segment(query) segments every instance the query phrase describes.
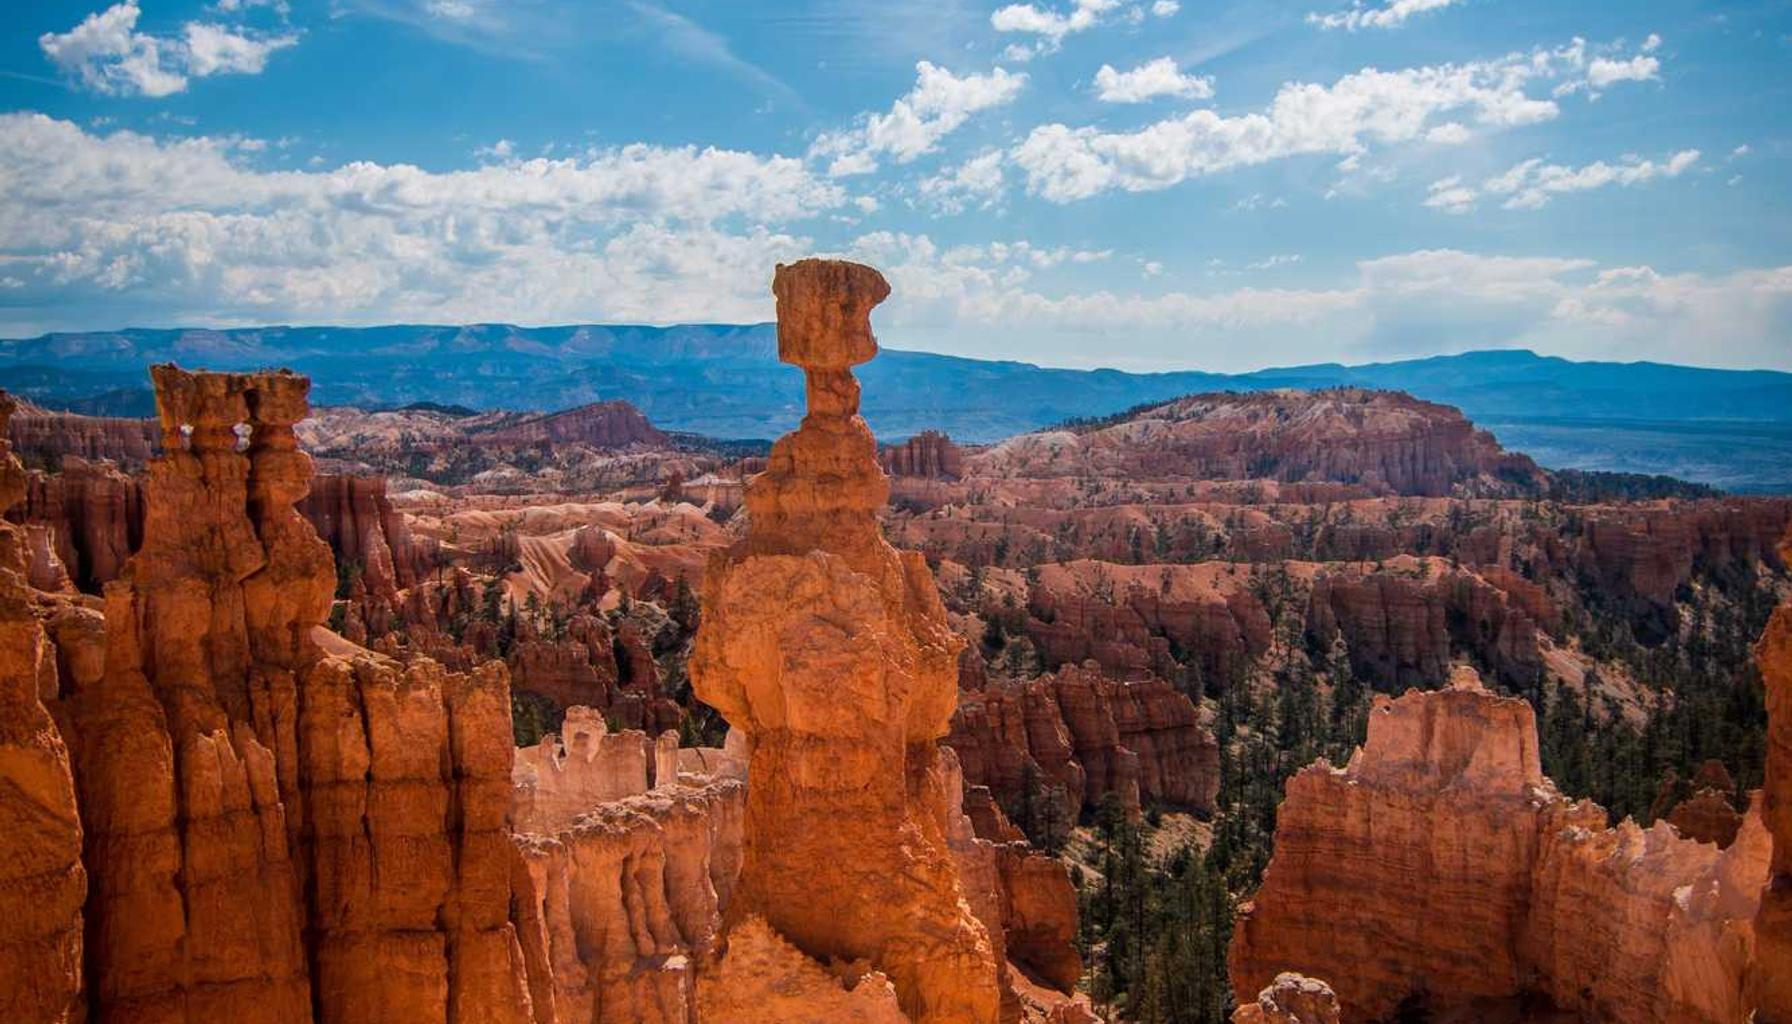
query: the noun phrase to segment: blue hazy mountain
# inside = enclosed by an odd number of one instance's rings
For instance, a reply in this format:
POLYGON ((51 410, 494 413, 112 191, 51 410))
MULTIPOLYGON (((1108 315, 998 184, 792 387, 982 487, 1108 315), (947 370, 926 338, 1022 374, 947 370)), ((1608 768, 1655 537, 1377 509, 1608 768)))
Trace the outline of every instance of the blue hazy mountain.
MULTIPOLYGON (((965 441, 989 441, 1077 417, 1092 417, 1193 392, 1353 386, 1395 389, 1460 408, 1504 443, 1550 466, 1668 474, 1739 491, 1792 491, 1792 373, 1704 369, 1655 363, 1577 362, 1513 349, 1364 365, 1318 364, 1236 374, 1075 370, 888 349, 864 369, 867 420, 887 440, 934 427, 965 441)), ((423 401, 477 408, 556 409, 620 397, 633 403, 661 427, 725 438, 772 437, 795 425, 803 405, 801 375, 777 360, 773 325, 580 325, 534 328, 482 323, 464 326, 280 327, 220 330, 178 329, 53 334, 0 343, 0 386, 51 407, 119 415, 152 413, 145 367, 163 361, 221 370, 285 366, 311 375, 318 404, 392 407, 423 401)))

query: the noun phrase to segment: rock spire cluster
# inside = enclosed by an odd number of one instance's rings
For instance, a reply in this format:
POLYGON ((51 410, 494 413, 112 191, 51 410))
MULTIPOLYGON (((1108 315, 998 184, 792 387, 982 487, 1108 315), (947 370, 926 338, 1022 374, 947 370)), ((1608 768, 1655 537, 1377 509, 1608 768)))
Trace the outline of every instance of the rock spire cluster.
POLYGON ((1752 955, 1750 934, 1767 872, 1769 838, 1758 814, 1750 814, 1728 849, 1683 837, 1664 821, 1645 831, 1629 819, 1608 829, 1603 808, 1563 797, 1541 770, 1535 716, 1526 700, 1493 695, 1465 668, 1448 689, 1377 698, 1365 743, 1342 769, 1320 761, 1292 777, 1278 815, 1274 855, 1254 900, 1242 908, 1229 957, 1234 991, 1257 991, 1288 970, 1325 980, 1335 992, 1346 1020, 1383 1020, 1414 999, 1438 1015, 1467 1014, 1532 992, 1592 1021, 1728 1024, 1748 1018, 1747 976, 1754 966, 1777 962, 1764 941, 1752 955))
POLYGON ((890 291, 876 270, 852 263, 808 260, 777 268, 779 356, 807 374, 808 413, 799 429, 776 442, 766 471, 752 480, 745 496, 751 522, 745 539, 712 559, 703 590, 705 618, 690 666, 694 691, 747 737, 750 750, 742 870, 727 916, 728 943, 709 1004, 741 1022, 751 1005, 728 990, 731 979, 782 973, 795 984, 812 984, 815 960, 848 977, 856 1016, 883 1019, 858 1004, 860 991, 889 984, 906 1018, 929 1024, 992 1024, 1000 1012, 1000 976, 989 936, 969 907, 949 849, 946 780, 937 751, 957 700, 956 665, 962 642, 950 629, 932 577, 919 553, 897 551, 882 538, 875 514, 889 493, 871 432, 859 415, 859 386, 850 369, 877 353, 868 314, 890 291), (738 956, 752 971, 730 967, 738 956))
MULTIPOLYGON (((6 976, 33 979, 22 993, 7 985, 5 1019, 180 1024, 225 1020, 262 1024, 345 1024, 366 1020, 523 1023, 535 1020, 511 916, 514 852, 506 827, 511 759, 508 682, 501 664, 458 675, 425 660, 402 668, 324 630, 336 579, 330 552, 294 506, 307 493, 313 470, 292 429, 307 414, 308 379, 291 373, 196 373, 161 365, 153 369, 163 450, 147 467, 143 544, 99 599, 62 595, 35 609, 51 645, 21 610, 11 574, 0 570, 0 628, 9 631, 0 672, 6 743, 28 755, 0 758, 0 773, 21 773, 20 785, 0 786, 0 845, 23 840, 19 879, 7 879, 0 942, 6 976)), ((4 460, 2 498, 16 499, 16 462, 4 460)))

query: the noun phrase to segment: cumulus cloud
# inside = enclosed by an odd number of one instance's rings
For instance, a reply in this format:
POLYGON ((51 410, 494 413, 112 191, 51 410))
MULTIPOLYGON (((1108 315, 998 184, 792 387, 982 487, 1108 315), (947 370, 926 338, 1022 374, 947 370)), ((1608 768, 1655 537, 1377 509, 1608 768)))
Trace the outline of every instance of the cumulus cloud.
POLYGON ((916 185, 921 198, 939 212, 957 215, 970 207, 986 208, 1000 201, 1004 188, 1003 153, 998 149, 987 149, 965 161, 936 175, 922 178, 916 185))
POLYGON ((445 174, 363 161, 317 172, 257 171, 241 163, 242 140, 203 138, 164 141, 125 131, 101 136, 41 114, 0 114, 0 266, 27 283, 32 302, 15 302, 7 316, 17 324, 33 304, 54 311, 118 308, 133 319, 299 319, 363 322, 398 319, 595 319, 762 318, 765 268, 800 254, 810 242, 786 226, 845 206, 845 190, 815 177, 800 159, 719 150, 636 145, 593 151, 574 158, 515 160, 445 174))
POLYGON ((1098 98, 1106 102, 1123 103, 1137 103, 1164 96, 1195 99, 1211 98, 1214 93, 1212 78, 1181 72, 1174 58, 1160 57, 1123 73, 1105 63, 1096 73, 1095 82, 1098 98))
POLYGON ((1590 63, 1587 74, 1587 85, 1596 90, 1603 89, 1617 82, 1653 80, 1659 78, 1660 60, 1653 56, 1643 54, 1620 60, 1597 58, 1590 63))
POLYGON ((1326 13, 1312 12, 1307 15, 1307 22, 1325 29, 1344 29, 1352 32, 1365 28, 1397 28, 1415 15, 1452 6, 1461 0, 1392 0, 1379 7, 1365 7, 1360 0, 1356 0, 1348 10, 1326 13))
MULTIPOLYGON (((1575 358, 1654 358, 1685 362, 1685 336, 1724 338, 1723 347, 1705 353, 1713 365, 1789 367, 1783 332, 1792 327, 1792 266, 1712 275, 1662 275, 1647 267, 1607 267, 1583 258, 1494 256, 1447 249, 1417 251, 1364 260, 1333 287, 1305 289, 1246 287, 1210 292, 1051 288, 1025 249, 939 246, 926 236, 878 231, 853 240, 840 255, 872 262, 885 271, 895 289, 879 328, 890 343, 962 349, 962 338, 976 338, 989 355, 1075 365, 1113 365, 1120 348, 1091 345, 1091 338, 1126 338, 1127 364, 1138 368, 1196 367, 1235 370, 1329 359, 1389 358, 1493 347, 1530 347, 1575 358)), ((1291 263, 1272 257, 1257 262, 1264 268, 1291 263)), ((1146 280, 1164 281, 1146 261, 1146 280)))
MULTIPOLYGON (((996 32, 1019 34, 1034 37, 1032 44, 1017 43, 1009 46, 1003 53, 1005 59, 1023 61, 1040 54, 1058 51, 1066 37, 1088 30, 1117 15, 1136 25, 1145 17, 1145 8, 1118 0, 1073 0, 1067 9, 1050 8, 1032 3, 1012 3, 991 13, 990 24, 996 32)), ((1150 9, 1156 17, 1169 17, 1181 9, 1177 0, 1155 0, 1150 9)))
POLYGON ((907 94, 896 100, 888 113, 864 115, 852 129, 820 136, 811 147, 811 157, 829 160, 828 173, 837 178, 876 170, 879 156, 888 155, 898 163, 908 163, 931 151, 941 139, 963 126, 974 113, 1012 103, 1024 88, 1028 75, 1000 68, 961 76, 924 60, 917 63, 917 83, 907 94))
POLYGON ((1175 0, 1154 0, 1151 6, 1151 12, 1155 17, 1165 18, 1173 16, 1180 11, 1180 3, 1175 0))
POLYGON ((1442 129, 1441 141, 1451 141, 1465 118, 1484 128, 1503 128, 1552 120, 1561 112, 1556 99, 1531 94, 1532 85, 1554 81, 1585 82, 1589 63, 1585 42, 1577 39, 1565 48, 1510 55, 1492 60, 1385 71, 1369 68, 1344 76, 1330 85, 1294 82, 1283 85, 1266 110, 1231 117, 1203 108, 1126 133, 1052 123, 1037 127, 1013 150, 1013 158, 1026 174, 1028 191, 1058 203, 1079 200, 1111 190, 1146 191, 1168 188, 1189 178, 1306 154, 1337 154, 1349 160, 1367 152, 1372 145, 1410 142, 1442 129))
MULTIPOLYGON (((260 74, 272 52, 297 44, 296 34, 262 35, 215 23, 187 22, 180 37, 163 37, 135 31, 141 12, 135 0, 126 1, 90 15, 66 33, 44 33, 38 40, 41 51, 57 68, 90 90, 111 95, 161 97, 185 91, 191 78, 225 74, 260 74)), ((220 10, 237 10, 240 3, 220 10)))
POLYGON ((1547 163, 1540 158, 1526 159, 1501 174, 1488 178, 1477 187, 1465 184, 1458 175, 1432 183, 1424 205, 1454 213, 1468 212, 1484 195, 1500 198, 1505 209, 1537 209, 1546 205, 1557 195, 1592 190, 1614 185, 1624 187, 1678 177, 1697 163, 1702 155, 1696 148, 1678 151, 1659 162, 1629 155, 1616 163, 1601 161, 1578 167, 1547 163))

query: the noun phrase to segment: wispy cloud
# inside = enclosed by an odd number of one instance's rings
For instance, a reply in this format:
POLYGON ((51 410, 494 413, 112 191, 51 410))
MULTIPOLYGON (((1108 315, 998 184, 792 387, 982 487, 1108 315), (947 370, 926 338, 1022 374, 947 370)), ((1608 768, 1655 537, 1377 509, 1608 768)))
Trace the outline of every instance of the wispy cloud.
POLYGON ((1357 0, 1348 10, 1326 13, 1313 12, 1307 15, 1307 22, 1326 29, 1344 29, 1352 32, 1366 28, 1389 29, 1399 27, 1415 15, 1454 6, 1462 0, 1391 0, 1380 6, 1370 7, 1357 0))
POLYGON ((657 31, 661 43, 669 51, 691 62, 716 68, 773 96, 802 107, 802 98, 790 86, 763 68, 736 55, 726 38, 686 16, 646 0, 628 0, 628 6, 648 25, 657 31))
POLYGON ((1127 133, 1050 123, 1033 129, 1011 154, 1026 173, 1028 191, 1055 202, 1071 202, 1114 190, 1146 192, 1170 187, 1190 178, 1303 155, 1333 154, 1345 157, 1351 170, 1372 147, 1431 138, 1439 142, 1462 141, 1465 119, 1488 130, 1553 121, 1562 109, 1555 98, 1531 92, 1543 83, 1586 83, 1590 58, 1584 41, 1577 39, 1564 47, 1512 54, 1490 60, 1383 71, 1368 67, 1326 84, 1286 82, 1265 110, 1232 116, 1201 108, 1127 133))
POLYGON ((1539 158, 1526 160, 1476 186, 1464 183, 1458 175, 1432 183, 1423 205, 1453 213, 1467 213, 1485 196, 1499 199, 1504 209, 1536 209, 1547 205, 1554 196, 1615 186, 1628 187, 1658 180, 1676 178, 1699 162, 1702 154, 1695 148, 1674 153, 1659 162, 1630 155, 1615 163, 1599 161, 1579 167, 1547 163, 1539 158))

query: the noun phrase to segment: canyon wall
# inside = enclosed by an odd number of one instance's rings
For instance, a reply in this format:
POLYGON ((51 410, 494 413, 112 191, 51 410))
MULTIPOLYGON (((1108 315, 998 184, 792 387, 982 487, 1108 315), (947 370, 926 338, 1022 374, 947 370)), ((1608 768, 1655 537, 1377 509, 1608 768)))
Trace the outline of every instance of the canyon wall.
POLYGON ((112 461, 131 469, 141 468, 155 453, 160 439, 153 420, 113 417, 100 417, 50 411, 24 403, 17 403, 18 407, 7 428, 6 436, 17 456, 33 467, 57 467, 72 457, 88 461, 112 461))
MULTIPOLYGON (((1759 915, 1755 923, 1756 967, 1751 982, 1760 1024, 1792 1024, 1792 601, 1778 606, 1757 651, 1767 701, 1768 723, 1766 775, 1762 795, 1762 814, 1773 843, 1767 888, 1763 891, 1759 915)), ((1792 535, 1788 535, 1780 549, 1781 559, 1792 559, 1792 535)))
MULTIPOLYGON (((58 681, 55 654, 34 612, 28 579, 25 530, 0 520, 0 980, 0 1019, 38 1024, 78 1024, 86 1019, 83 1001, 83 904, 88 889, 82 858, 83 834, 67 747, 45 704, 57 697, 58 681)), ((24 498, 27 475, 5 441, 0 441, 0 512, 24 498)), ((6 438, 6 421, 13 412, 13 399, 0 392, 0 439, 6 438)))
POLYGON ((1052 675, 1023 681, 995 682, 981 690, 962 693, 946 742, 955 751, 969 784, 985 786, 1010 808, 1028 798, 1063 791, 1062 821, 1073 823, 1084 809, 1093 810, 1104 793, 1116 793, 1125 807, 1135 813, 1146 801, 1211 813, 1219 787, 1219 754, 1208 714, 1162 679, 1113 680, 1092 664, 1064 667, 1052 675), (1030 785, 1042 792, 1028 794, 1030 785))
MULTIPOLYGON (((154 368, 162 451, 144 480, 143 544, 106 588, 105 601, 45 595, 40 613, 55 652, 37 684, 69 749, 81 846, 81 869, 64 872, 65 886, 88 880, 73 974, 62 974, 96 1022, 339 1024, 371 1019, 519 1024, 535 1020, 510 914, 513 852, 507 832, 511 755, 508 682, 502 665, 453 674, 424 659, 403 668, 322 630, 336 580, 330 552, 294 508, 311 483, 311 460, 297 449, 292 426, 306 414, 307 379, 287 373, 213 374, 154 368)), ((57 905, 55 892, 6 887, 0 919, 42 927, 57 905)), ((41 832, 55 819, 46 809, 32 823, 41 832)))
POLYGON ((1609 829, 1601 807, 1563 798, 1540 770, 1534 715, 1526 701, 1492 695, 1465 669, 1448 689, 1376 700, 1366 743, 1341 770, 1319 761, 1291 778, 1278 817, 1274 855, 1257 895, 1240 912, 1230 958, 1234 990, 1257 991, 1286 969, 1326 980, 1334 987, 1347 1019, 1381 1020, 1411 999, 1436 1012, 1470 1012, 1535 991, 1589 1020, 1619 1022, 1737 1022, 1744 1018, 1743 980, 1770 842, 1758 815, 1751 815, 1728 850, 1682 837, 1664 821, 1645 831, 1629 820, 1609 829))

